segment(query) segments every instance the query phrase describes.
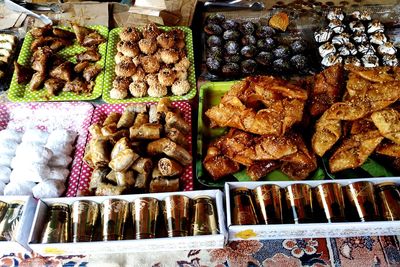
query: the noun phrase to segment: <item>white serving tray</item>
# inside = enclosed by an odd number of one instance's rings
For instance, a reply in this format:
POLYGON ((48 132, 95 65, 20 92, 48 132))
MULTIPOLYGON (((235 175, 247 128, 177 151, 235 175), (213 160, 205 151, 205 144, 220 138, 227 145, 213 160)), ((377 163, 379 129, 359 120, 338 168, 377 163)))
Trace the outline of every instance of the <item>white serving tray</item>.
POLYGON ((29 245, 33 251, 39 254, 48 256, 55 255, 62 255, 118 253, 179 250, 202 249, 222 248, 227 240, 227 235, 223 205, 223 193, 219 190, 202 190, 198 191, 189 191, 164 193, 144 194, 113 196, 105 196, 83 197, 42 199, 38 204, 35 215, 29 238, 29 245), (37 243, 38 238, 42 231, 46 213, 48 208, 46 204, 59 203, 65 203, 70 204, 77 200, 91 200, 100 203, 105 200, 112 198, 123 199, 130 202, 139 197, 153 197, 161 200, 170 195, 184 195, 192 198, 196 196, 204 195, 211 196, 215 201, 218 219, 220 233, 213 235, 194 236, 166 238, 158 238, 138 240, 101 241, 70 243, 57 243, 45 244, 37 243))
POLYGON ((359 181, 369 181, 375 184, 385 182, 394 182, 400 185, 400 177, 386 177, 382 178, 346 179, 340 180, 306 181, 288 181, 276 182, 272 181, 254 182, 229 182, 225 184, 225 188, 227 223, 229 236, 228 240, 246 240, 283 239, 306 238, 341 237, 364 236, 375 236, 396 235, 400 235, 400 221, 382 221, 360 222, 315 223, 293 224, 248 225, 232 225, 231 214, 231 209, 230 190, 239 187, 245 187, 250 189, 254 189, 258 186, 268 184, 274 184, 283 188, 295 183, 304 183, 314 187, 320 184, 327 183, 338 183, 344 185, 359 181))
POLYGON ((23 211, 22 216, 18 224, 16 229, 15 240, 11 241, 0 241, 0 255, 3 255, 13 253, 21 253, 32 252, 28 245, 28 240, 30 228, 31 228, 37 202, 33 197, 29 196, 0 196, 0 201, 8 203, 12 201, 23 201, 24 203, 23 211))

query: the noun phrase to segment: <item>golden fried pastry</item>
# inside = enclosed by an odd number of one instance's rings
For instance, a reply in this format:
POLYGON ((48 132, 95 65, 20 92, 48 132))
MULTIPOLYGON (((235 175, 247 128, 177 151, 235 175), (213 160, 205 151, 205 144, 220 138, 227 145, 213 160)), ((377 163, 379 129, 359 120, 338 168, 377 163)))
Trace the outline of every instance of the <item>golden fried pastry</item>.
POLYGON ((79 73, 83 72, 85 68, 89 66, 90 63, 87 61, 84 61, 77 63, 74 68, 75 73, 79 73))
POLYGON ((342 134, 341 120, 333 120, 327 119, 327 113, 324 113, 318 121, 316 122, 314 134, 312 138, 312 147, 314 151, 318 156, 322 157, 340 138, 342 134))
POLYGON ((54 51, 58 51, 67 46, 71 45, 72 43, 72 39, 67 39, 55 38, 49 45, 49 47, 54 51))
POLYGON ((393 109, 386 109, 384 110, 377 111, 373 113, 372 112, 371 118, 375 125, 378 129, 381 134, 388 139, 400 145, 400 114, 397 110, 393 109))
POLYGON ((40 47, 33 53, 32 60, 32 69, 38 72, 45 72, 47 68, 47 64, 50 58, 53 54, 53 51, 48 47, 40 47))
POLYGON ((124 90, 116 88, 112 88, 110 92, 110 98, 115 99, 122 99, 126 98, 128 94, 128 90, 124 90))
POLYGON ((32 51, 34 51, 39 48, 42 47, 46 46, 50 46, 53 41, 57 39, 56 38, 51 36, 47 36, 45 37, 41 37, 33 40, 30 47, 32 51))
POLYGON ((63 38, 70 39, 70 40, 75 39, 75 33, 70 31, 59 28, 55 28, 55 26, 52 30, 53 35, 57 37, 63 38))
POLYGON ((91 33, 95 32, 95 31, 86 27, 79 25, 75 23, 73 23, 72 26, 77 39, 78 43, 82 44, 86 36, 90 34, 91 33))
POLYGON ((157 83, 156 84, 150 85, 148 89, 148 95, 152 97, 163 97, 163 96, 167 95, 168 91, 166 86, 162 86, 161 84, 157 83))
POLYGON ((155 39, 141 39, 138 43, 139 47, 141 52, 147 55, 150 55, 156 52, 157 48, 157 43, 155 39))
POLYGON ((124 55, 133 58, 139 55, 140 51, 138 46, 135 42, 131 41, 120 41, 117 45, 117 51, 122 53, 124 55))
POLYGON ((83 41, 82 44, 83 46, 87 47, 100 45, 101 43, 105 42, 105 40, 103 36, 98 33, 98 32, 95 31, 85 36, 83 41))
POLYGON ((120 52, 116 52, 118 53, 115 56, 115 63, 118 64, 119 64, 124 61, 132 61, 132 58, 124 55, 124 54, 120 52))
POLYGON ((174 82, 171 88, 172 93, 175 95, 183 95, 189 92, 190 88, 190 85, 188 81, 186 80, 179 80, 174 82))
POLYGON ((82 80, 82 79, 78 77, 71 81, 67 82, 63 88, 63 91, 66 92, 73 92, 78 94, 85 93, 90 93, 93 89, 94 85, 93 81, 89 84, 82 80))
POLYGON ((99 65, 95 64, 93 64, 91 65, 86 67, 83 72, 82 77, 88 82, 95 79, 98 74, 102 71, 102 69, 99 65))
POLYGON ((174 82, 176 78, 176 76, 175 72, 171 69, 167 68, 164 68, 160 70, 158 74, 158 80, 161 85, 166 86, 171 86, 174 82))
POLYGON ((185 70, 184 70, 173 68, 174 72, 175 70, 177 80, 181 81, 182 80, 187 80, 188 74, 189 73, 185 70))
POLYGON ((40 88, 43 83, 46 77, 45 73, 41 72, 37 72, 35 73, 34 73, 31 80, 29 84, 29 90, 34 91, 40 88))
POLYGON ((133 97, 143 97, 147 95, 147 85, 145 82, 141 81, 139 81, 131 83, 129 87, 129 91, 133 97))
POLYGON ((38 38, 50 35, 52 33, 53 29, 52 25, 50 24, 48 24, 42 27, 38 27, 34 28, 30 31, 30 33, 33 37, 38 38))
POLYGON ((158 72, 160 68, 160 64, 156 57, 152 56, 144 56, 140 58, 140 60, 142 67, 146 73, 154 73, 158 72))
POLYGON ((190 66, 190 62, 188 58, 185 56, 184 58, 183 56, 179 62, 175 64, 174 68, 177 70, 187 71, 188 70, 190 66))
POLYGON ((375 152, 382 155, 386 155, 387 156, 400 158, 400 145, 387 140, 386 138, 376 149, 375 152))
POLYGON ((97 48, 93 47, 89 48, 87 48, 86 51, 85 51, 81 53, 76 56, 78 62, 84 61, 88 61, 95 62, 100 60, 101 59, 101 55, 97 50, 97 48))
POLYGON ((356 168, 362 165, 373 152, 380 143, 384 138, 378 131, 371 131, 366 133, 355 135, 353 135, 349 138, 344 140, 338 149, 334 153, 329 160, 329 166, 332 173, 351 168, 356 168))
POLYGON ((136 42, 140 40, 142 36, 141 32, 136 28, 132 27, 126 27, 121 31, 119 35, 121 40, 124 41, 131 41, 136 42))
POLYGON ((162 62, 164 62, 166 64, 173 64, 179 61, 179 54, 176 50, 172 49, 164 49, 166 50, 161 50, 160 55, 162 62))
POLYGON ((167 49, 173 48, 173 47, 175 44, 175 39, 174 35, 167 32, 165 32, 161 34, 157 37, 157 42, 162 48, 167 49))
POLYGON ((146 75, 145 79, 148 85, 151 86, 159 83, 157 74, 149 74, 147 75, 146 75))
POLYGON ((115 88, 121 91, 128 91, 129 86, 132 81, 130 77, 126 77, 118 76, 114 79, 113 84, 113 88, 115 88))
POLYGON ((50 72, 50 75, 51 77, 63 80, 67 82, 72 80, 72 75, 73 63, 68 61, 65 62, 58 66, 50 72))
POLYGON ((153 23, 146 25, 143 29, 142 33, 144 38, 149 39, 155 38, 163 32, 153 23))
POLYGON ((32 77, 33 74, 32 69, 19 64, 17 61, 14 61, 14 67, 17 79, 18 84, 24 84, 28 82, 32 77))
POLYGON ((145 81, 144 80, 146 75, 144 71, 141 67, 137 67, 136 72, 132 77, 133 82, 145 81))
POLYGON ((44 82, 44 86, 47 91, 49 96, 51 96, 55 95, 64 87, 65 83, 65 81, 55 78, 50 78, 44 82))
POLYGON ((115 72, 117 76, 130 77, 135 74, 136 70, 136 67, 134 63, 132 62, 123 62, 121 63, 116 65, 115 68, 115 72))

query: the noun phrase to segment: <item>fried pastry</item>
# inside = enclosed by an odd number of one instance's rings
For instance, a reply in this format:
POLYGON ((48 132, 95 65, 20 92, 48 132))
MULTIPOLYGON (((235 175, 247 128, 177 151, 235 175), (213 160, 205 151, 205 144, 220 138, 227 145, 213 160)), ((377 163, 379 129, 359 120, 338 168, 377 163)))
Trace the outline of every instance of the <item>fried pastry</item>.
POLYGON ((51 79, 47 79, 44 83, 44 86, 47 91, 48 95, 52 96, 55 95, 56 95, 61 91, 65 84, 65 81, 62 80, 57 78, 49 78, 51 79))
POLYGON ((86 67, 87 67, 91 64, 87 61, 83 61, 78 63, 74 66, 74 72, 77 73, 82 73, 86 67))
POLYGON ((44 48, 39 48, 33 53, 32 58, 32 69, 37 71, 38 72, 45 72, 47 68, 47 65, 48 61, 53 54, 52 50, 48 47, 42 47, 44 48))
POLYGON ((251 165, 247 167, 246 172, 252 181, 257 181, 272 171, 279 168, 281 165, 280 161, 274 160, 263 160, 259 161, 254 161, 251 165))
POLYGON ((74 33, 70 31, 59 28, 57 28, 53 27, 52 30, 53 35, 60 38, 63 38, 71 40, 75 39, 75 33, 74 33))
POLYGON ((33 73, 31 68, 26 67, 20 64, 16 61, 14 63, 14 67, 17 79, 18 84, 24 84, 28 82, 32 77, 33 73))
POLYGON ((208 172, 214 180, 218 180, 223 177, 238 172, 241 166, 236 162, 230 159, 221 153, 217 148, 210 145, 208 148, 206 156, 203 162, 203 165, 208 172))
POLYGON ((377 111, 373 113, 372 112, 371 118, 373 122, 378 129, 381 134, 388 139, 400 145, 400 114, 397 110, 393 109, 386 109, 384 110, 377 111))
POLYGON ((84 93, 91 93, 93 89, 93 84, 89 84, 85 82, 80 78, 78 77, 73 80, 66 83, 63 89, 63 91, 67 92, 71 92, 79 94, 84 93))
POLYGON ((65 62, 58 66, 50 72, 50 75, 51 77, 63 80, 67 82, 72 80, 72 73, 73 65, 71 62, 67 61, 65 61, 65 62))
POLYGON ((325 112, 315 124, 315 131, 312 137, 311 144, 312 142, 312 147, 314 151, 318 156, 322 157, 326 152, 332 148, 335 143, 339 140, 342 135, 342 128, 340 120, 333 120, 327 119, 327 115, 325 112))
POLYGON ((151 142, 147 145, 147 153, 150 155, 164 154, 176 160, 182 164, 182 165, 186 166, 191 163, 192 159, 192 157, 188 151, 184 148, 175 143, 167 138, 162 138, 155 141, 151 142))
POLYGON ((51 24, 46 24, 46 25, 42 27, 38 27, 34 28, 30 31, 30 33, 33 37, 38 38, 47 36, 51 34, 53 30, 53 28, 51 24))
POLYGON ((380 143, 384 138, 378 131, 372 131, 365 133, 356 135, 352 135, 351 137, 344 140, 342 142, 338 149, 335 151, 329 160, 329 166, 332 173, 352 168, 356 168, 362 165, 373 152, 380 143))
POLYGON ((339 101, 343 91, 344 77, 343 68, 341 64, 337 64, 331 67, 330 67, 319 73, 314 76, 314 85, 311 90, 310 95, 310 105, 309 110, 311 115, 315 117, 319 116, 323 113, 334 103, 339 101))
POLYGON ((47 36, 45 37, 40 37, 36 39, 33 40, 30 47, 32 51, 34 51, 41 47, 47 46, 51 46, 50 45, 56 38, 51 36, 47 36))
POLYGON ((100 45, 101 43, 105 42, 105 40, 103 36, 98 33, 98 32, 95 31, 85 36, 81 44, 82 44, 82 46, 88 47, 100 45))
POLYGON ((184 168, 177 162, 171 159, 167 158, 161 158, 158 162, 158 168, 160 172, 163 176, 169 176, 169 177, 173 176, 177 176, 182 174, 184 170, 184 168))
POLYGON ((101 55, 97 50, 97 48, 91 47, 92 48, 87 48, 86 51, 85 51, 81 53, 76 56, 78 62, 87 61, 95 62, 100 60, 101 59, 101 55))
POLYGON ((400 145, 385 139, 376 149, 375 152, 379 154, 388 156, 393 157, 400 158, 400 145))
POLYGON ((155 53, 158 47, 157 48, 157 43, 155 39, 141 39, 138 43, 138 45, 140 49, 141 52, 147 55, 151 55, 151 54, 155 53))
POLYGON ((31 80, 29 84, 29 90, 34 91, 39 89, 42 85, 45 80, 46 76, 45 73, 41 72, 38 72, 34 73, 31 80))
POLYGON ((77 40, 79 44, 83 44, 83 42, 86 36, 87 36, 95 31, 86 27, 79 25, 75 23, 73 23, 72 26, 77 40))
POLYGON ((135 140, 135 139, 154 140, 160 139, 161 134, 162 126, 161 124, 153 123, 146 123, 144 124, 143 124, 138 127, 130 127, 130 139, 135 140))
POLYGON ((84 70, 82 76, 87 82, 91 82, 90 81, 95 79, 97 76, 102 70, 102 68, 96 64, 94 64, 87 66, 84 70))

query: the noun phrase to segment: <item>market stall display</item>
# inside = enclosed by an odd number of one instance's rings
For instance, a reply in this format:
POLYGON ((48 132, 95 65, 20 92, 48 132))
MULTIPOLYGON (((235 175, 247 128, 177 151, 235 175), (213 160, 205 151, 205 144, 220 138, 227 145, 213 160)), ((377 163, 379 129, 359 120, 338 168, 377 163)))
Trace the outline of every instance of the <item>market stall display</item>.
POLYGON ((12 61, 14 57, 18 42, 16 35, 9 33, 0 33, 0 80, 4 80, 9 70, 9 65, 12 61))
POLYGON ((86 27, 75 24, 70 28, 59 28, 48 25, 38 28, 32 29, 26 36, 17 63, 15 63, 15 69, 8 96, 10 100, 16 102, 39 101, 91 100, 98 98, 101 94, 103 89, 103 83, 108 33, 108 29, 103 26, 94 26, 86 27))
POLYGON ((102 98, 108 103, 147 102, 160 100, 163 96, 168 96, 173 100, 187 100, 193 98, 197 92, 195 78, 192 34, 190 29, 185 27, 158 27, 152 23, 142 28, 129 27, 123 28, 117 28, 110 31, 107 59, 106 75, 105 82, 105 90, 102 98))

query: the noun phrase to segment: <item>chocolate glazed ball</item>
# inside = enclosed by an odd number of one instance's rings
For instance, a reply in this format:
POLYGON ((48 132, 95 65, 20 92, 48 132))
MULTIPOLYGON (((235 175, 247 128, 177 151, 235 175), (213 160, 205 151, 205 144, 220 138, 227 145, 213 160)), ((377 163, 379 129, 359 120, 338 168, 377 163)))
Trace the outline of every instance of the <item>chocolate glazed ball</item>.
POLYGON ((210 57, 206 59, 206 66, 209 72, 215 74, 219 73, 221 69, 221 60, 220 60, 217 58, 212 58, 210 57))
POLYGON ((250 59, 248 59, 241 62, 241 69, 242 73, 247 75, 254 74, 257 68, 257 64, 254 60, 250 59))
POLYGON ((238 43, 234 41, 228 41, 225 45, 225 50, 228 55, 234 55, 239 53, 239 51, 240 47, 238 43))
POLYGON ((239 64, 235 63, 228 63, 223 66, 222 67, 222 74, 225 76, 229 77, 238 76, 240 73, 240 69, 239 64))

